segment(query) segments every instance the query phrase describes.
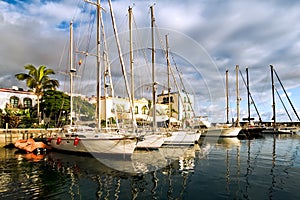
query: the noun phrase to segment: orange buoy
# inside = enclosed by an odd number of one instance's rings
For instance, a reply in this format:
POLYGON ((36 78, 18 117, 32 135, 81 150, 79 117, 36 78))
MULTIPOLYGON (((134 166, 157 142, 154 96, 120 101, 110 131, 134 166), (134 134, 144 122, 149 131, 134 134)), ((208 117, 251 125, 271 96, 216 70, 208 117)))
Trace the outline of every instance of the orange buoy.
POLYGON ((77 137, 74 139, 74 146, 77 146, 79 142, 80 139, 77 137))
POLYGON ((61 137, 58 137, 57 140, 56 144, 59 145, 61 142, 61 137))

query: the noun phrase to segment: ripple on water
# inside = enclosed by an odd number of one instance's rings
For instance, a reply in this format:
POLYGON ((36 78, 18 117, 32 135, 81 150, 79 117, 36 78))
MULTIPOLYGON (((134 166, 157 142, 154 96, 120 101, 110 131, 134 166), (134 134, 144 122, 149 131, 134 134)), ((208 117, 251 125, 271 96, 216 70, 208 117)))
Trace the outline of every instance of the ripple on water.
POLYGON ((280 138, 266 137, 261 139, 237 141, 233 140, 219 140, 218 145, 210 144, 204 144, 211 147, 207 154, 196 157, 193 161, 192 169, 184 171, 180 167, 181 161, 176 161, 168 166, 152 173, 142 174, 138 176, 130 175, 110 169, 94 158, 63 154, 55 152, 47 154, 46 158, 36 162, 21 155, 15 155, 13 150, 4 150, 0 148, 0 192, 1 198, 10 199, 86 199, 90 198, 107 199, 182 199, 294 199, 300 199, 299 189, 300 177, 300 155, 299 146, 300 138, 280 138))

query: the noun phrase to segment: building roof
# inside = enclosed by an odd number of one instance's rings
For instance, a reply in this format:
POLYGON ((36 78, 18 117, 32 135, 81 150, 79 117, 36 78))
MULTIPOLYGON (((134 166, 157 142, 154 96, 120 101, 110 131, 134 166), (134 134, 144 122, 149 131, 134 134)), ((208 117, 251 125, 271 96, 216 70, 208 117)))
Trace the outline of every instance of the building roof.
POLYGON ((0 92, 4 92, 11 93, 21 94, 34 95, 34 92, 25 91, 18 89, 19 90, 14 89, 2 88, 0 88, 0 92))

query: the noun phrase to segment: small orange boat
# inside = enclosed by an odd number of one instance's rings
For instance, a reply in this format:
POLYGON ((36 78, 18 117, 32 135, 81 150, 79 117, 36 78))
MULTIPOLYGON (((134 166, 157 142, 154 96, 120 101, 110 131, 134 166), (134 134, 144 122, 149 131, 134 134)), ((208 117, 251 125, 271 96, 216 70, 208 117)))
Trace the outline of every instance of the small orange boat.
POLYGON ((26 140, 17 140, 14 145, 15 145, 15 147, 21 150, 23 150, 27 152, 27 153, 31 153, 35 151, 36 150, 41 149, 45 150, 43 149, 51 149, 51 147, 42 142, 37 142, 33 140, 35 139, 30 138, 26 140))

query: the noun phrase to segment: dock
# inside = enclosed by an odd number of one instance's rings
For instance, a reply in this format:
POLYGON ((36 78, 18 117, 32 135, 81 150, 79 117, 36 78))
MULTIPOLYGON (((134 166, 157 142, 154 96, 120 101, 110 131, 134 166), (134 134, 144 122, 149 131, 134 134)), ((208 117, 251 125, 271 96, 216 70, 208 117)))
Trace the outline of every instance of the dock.
POLYGON ((27 139, 31 137, 31 136, 34 138, 39 138, 43 139, 44 138, 51 137, 52 134, 57 132, 61 130, 61 128, 50 128, 46 129, 38 128, 27 128, 25 129, 0 129, 0 147, 6 146, 12 144, 13 144, 18 140, 23 139, 27 139))
POLYGON ((254 138, 259 137, 263 134, 292 134, 300 130, 300 122, 277 122, 275 127, 273 126, 273 122, 254 122, 253 124, 249 125, 248 122, 240 122, 240 124, 242 127, 240 134, 245 136, 248 138, 254 138), (272 131, 266 131, 268 130, 274 130, 272 131), (280 130, 285 130, 283 131, 278 131, 280 130))

